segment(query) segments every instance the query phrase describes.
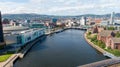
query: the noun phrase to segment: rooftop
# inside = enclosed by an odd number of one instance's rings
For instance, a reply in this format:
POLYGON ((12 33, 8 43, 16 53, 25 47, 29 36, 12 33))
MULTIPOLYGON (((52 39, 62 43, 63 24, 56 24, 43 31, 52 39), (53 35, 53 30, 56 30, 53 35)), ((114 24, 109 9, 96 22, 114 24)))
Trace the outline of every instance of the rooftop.
POLYGON ((3 30, 6 31, 12 31, 19 30, 23 30, 28 29, 28 27, 18 26, 10 26, 6 27, 3 27, 3 30))
POLYGON ((101 32, 100 33, 101 36, 105 36, 112 35, 110 34, 114 31, 108 30, 104 30, 101 32))
POLYGON ((120 43, 120 38, 113 38, 113 42, 116 43, 120 43))

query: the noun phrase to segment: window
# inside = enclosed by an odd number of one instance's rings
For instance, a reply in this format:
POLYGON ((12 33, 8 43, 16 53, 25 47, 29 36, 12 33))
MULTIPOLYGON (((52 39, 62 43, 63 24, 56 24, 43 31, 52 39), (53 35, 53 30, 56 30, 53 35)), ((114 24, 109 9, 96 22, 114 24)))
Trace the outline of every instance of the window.
POLYGON ((31 39, 31 37, 29 37, 28 36, 27 41, 30 41, 31 39))
POLYGON ((110 39, 110 47, 112 43, 110 39))
POLYGON ((17 37, 17 44, 21 44, 22 42, 22 38, 19 34, 17 37))
POLYGON ((115 49, 118 49, 118 45, 115 45, 115 49))

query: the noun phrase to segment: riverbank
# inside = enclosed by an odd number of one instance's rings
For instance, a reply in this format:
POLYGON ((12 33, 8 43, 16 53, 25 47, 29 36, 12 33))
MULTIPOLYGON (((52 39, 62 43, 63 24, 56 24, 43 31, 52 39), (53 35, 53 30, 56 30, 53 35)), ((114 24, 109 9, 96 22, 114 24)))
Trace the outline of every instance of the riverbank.
POLYGON ((20 51, 15 54, 14 54, 9 58, 5 61, 0 63, 0 67, 13 67, 14 62, 19 58, 23 58, 27 53, 34 45, 36 43, 43 37, 44 37, 44 35, 42 36, 35 39, 35 40, 28 43, 23 47, 22 48, 20 51))
POLYGON ((52 29, 48 29, 45 34, 46 35, 54 34, 55 33, 59 33, 69 28, 59 28, 54 30, 52 29))
POLYGON ((94 48, 100 52, 105 56, 109 57, 110 58, 118 58, 118 57, 108 52, 96 45, 87 38, 87 32, 85 32, 84 35, 85 40, 94 48))
MULTIPOLYGON (((13 64, 18 58, 24 58, 25 55, 27 54, 27 52, 29 52, 29 50, 34 46, 35 43, 37 43, 37 41, 39 41, 39 39, 35 39, 35 41, 28 43, 26 46, 26 47, 23 47, 22 51, 13 55, 8 59, 9 61, 7 61, 6 63, 3 64, 4 66, 1 66, 1 67, 12 67, 13 66, 13 64), (27 46, 28 45, 28 46, 27 46)), ((53 34, 53 33, 59 33, 65 30, 67 30, 69 28, 59 29, 59 30, 56 30, 54 32, 50 33, 53 34)), ((47 34, 47 35, 50 35, 50 34, 47 34)), ((46 36, 46 35, 45 36, 46 36)))
POLYGON ((106 59, 103 55, 97 52, 98 51, 91 47, 90 47, 88 43, 85 40, 83 36, 84 36, 84 32, 86 31, 83 30, 69 29, 67 30, 66 30, 62 32, 57 34, 58 33, 55 33, 49 36, 49 34, 46 38, 42 43, 36 43, 36 45, 29 51, 29 55, 25 55, 27 56, 22 59, 23 60, 19 60, 13 65, 16 67, 76 67, 76 66, 85 64, 90 63, 97 61, 104 60, 106 59), (83 60, 85 61, 80 61, 83 60))
POLYGON ((22 59, 29 51, 34 45, 35 44, 39 41, 45 36, 55 33, 59 33, 65 30, 66 30, 66 28, 64 29, 59 29, 52 31, 51 32, 41 36, 30 42, 25 45, 26 46, 21 47, 19 52, 15 52, 17 53, 11 55, 6 61, 2 62, 0 62, 0 67, 13 67, 14 62, 19 58, 21 58, 22 59))

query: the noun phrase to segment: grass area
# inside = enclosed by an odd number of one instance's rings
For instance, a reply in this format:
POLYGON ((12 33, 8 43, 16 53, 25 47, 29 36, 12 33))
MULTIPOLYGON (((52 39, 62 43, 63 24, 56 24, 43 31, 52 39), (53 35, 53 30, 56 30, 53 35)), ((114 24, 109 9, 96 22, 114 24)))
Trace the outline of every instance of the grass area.
POLYGON ((120 51, 116 49, 112 50, 113 49, 104 49, 107 51, 113 54, 118 57, 120 57, 120 51))
POLYGON ((15 51, 9 51, 4 54, 0 55, 0 62, 4 62, 5 61, 15 53, 15 51))
POLYGON ((115 55, 116 56, 120 57, 120 50, 114 49, 109 48, 105 49, 106 47, 104 42, 97 40, 97 34, 93 34, 95 35, 88 33, 87 36, 88 39, 93 43, 106 51, 115 55))
POLYGON ((6 55, 1 55, 0 58, 0 62, 3 62, 7 60, 12 54, 4 54, 6 55))

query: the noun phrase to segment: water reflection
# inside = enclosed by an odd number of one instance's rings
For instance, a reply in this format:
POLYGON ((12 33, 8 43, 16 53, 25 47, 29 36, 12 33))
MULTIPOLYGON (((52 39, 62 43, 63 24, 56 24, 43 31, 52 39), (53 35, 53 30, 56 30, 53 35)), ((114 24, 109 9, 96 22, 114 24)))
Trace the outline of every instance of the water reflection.
POLYGON ((19 60, 15 63, 15 67, 76 67, 76 66, 85 64, 97 61, 106 59, 103 55, 90 46, 85 40, 83 36, 84 35, 84 31, 76 30, 67 30, 65 31, 57 34, 53 34, 51 35, 46 37, 45 40, 41 41, 37 43, 36 44, 26 56, 26 57, 20 60, 19 60))

